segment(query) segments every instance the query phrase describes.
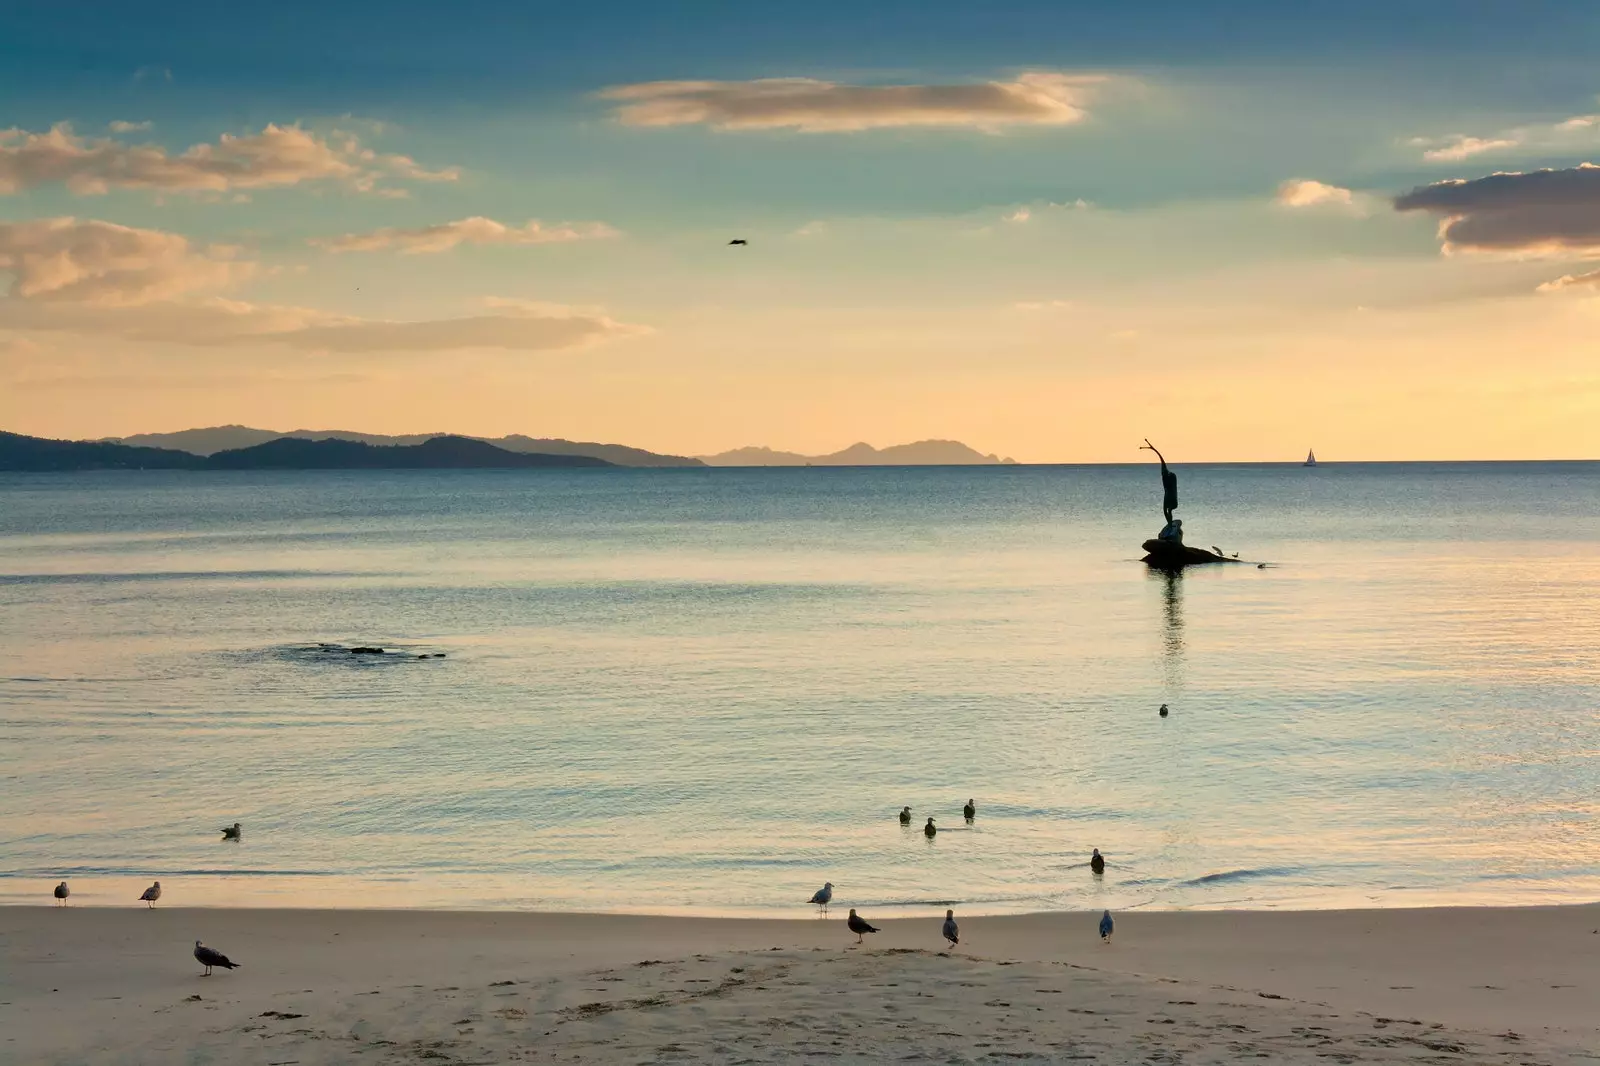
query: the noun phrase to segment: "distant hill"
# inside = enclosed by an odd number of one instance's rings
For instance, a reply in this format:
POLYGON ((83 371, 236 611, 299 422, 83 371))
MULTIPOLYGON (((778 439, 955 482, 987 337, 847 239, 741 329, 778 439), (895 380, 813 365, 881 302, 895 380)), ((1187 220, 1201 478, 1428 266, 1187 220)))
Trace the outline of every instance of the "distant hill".
MULTIPOLYGON (((180 450, 204 457, 222 451, 241 449, 284 438, 357 441, 373 445, 416 445, 451 434, 432 433, 399 435, 368 434, 353 431, 300 429, 284 432, 233 425, 162 433, 151 433, 111 439, 114 443, 180 450)), ((640 467, 696 467, 704 465, 700 460, 682 456, 665 455, 623 445, 538 438, 515 434, 497 438, 471 437, 510 452, 586 456, 601 459, 616 465, 640 467)))
POLYGON ((114 443, 65 441, 25 436, 0 431, 0 471, 19 471, 38 472, 147 469, 196 469, 204 466, 204 459, 185 452, 143 447, 130 447, 114 443))
POLYGON ((202 461, 205 469, 224 470, 259 469, 439 469, 611 467, 616 465, 591 456, 535 454, 512 452, 476 439, 456 436, 439 436, 414 445, 374 445, 363 442, 337 439, 310 440, 286 437, 244 448, 216 452, 202 461))
POLYGON ((766 447, 747 447, 699 458, 711 466, 868 466, 895 465, 987 465, 1014 464, 1015 460, 980 453, 960 442, 944 440, 927 440, 877 449, 867 443, 858 443, 838 452, 816 456, 774 450, 766 447))
POLYGON ((315 440, 280 438, 241 448, 200 456, 184 451, 124 445, 119 443, 61 441, 0 432, 0 471, 35 472, 154 469, 212 470, 447 469, 525 468, 612 468, 616 465, 592 456, 512 452, 472 438, 439 436, 414 445, 376 445, 336 439, 315 440))

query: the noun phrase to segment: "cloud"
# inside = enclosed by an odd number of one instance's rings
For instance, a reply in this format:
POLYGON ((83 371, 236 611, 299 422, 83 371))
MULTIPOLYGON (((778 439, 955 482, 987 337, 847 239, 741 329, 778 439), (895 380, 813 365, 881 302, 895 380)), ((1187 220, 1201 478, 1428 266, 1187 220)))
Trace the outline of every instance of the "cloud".
POLYGON ((1525 125, 1483 136, 1456 134, 1440 137, 1413 137, 1406 143, 1423 149, 1422 159, 1432 162, 1457 162, 1480 155, 1522 148, 1531 151, 1551 151, 1570 150, 1595 144, 1600 130, 1600 114, 1584 114, 1570 117, 1556 122, 1525 125))
POLYGON ((119 120, 108 123, 108 130, 113 133, 124 133, 148 131, 153 127, 153 123, 149 121, 134 122, 119 120))
POLYGON ((62 331, 113 336, 130 341, 205 347, 272 345, 304 350, 345 354, 396 352, 421 353, 475 348, 514 351, 537 351, 574 348, 649 332, 644 327, 623 323, 598 312, 545 305, 505 304, 478 315, 430 320, 376 320, 337 315, 312 309, 213 298, 189 302, 171 301, 124 308, 62 306, 23 300, 0 301, 0 328, 62 331))
POLYGON ((269 124, 258 135, 222 135, 217 142, 195 145, 174 156, 159 145, 130 145, 108 138, 91 139, 79 136, 64 122, 43 133, 34 133, 16 128, 0 130, 0 195, 58 183, 81 195, 104 194, 113 187, 178 192, 211 192, 292 186, 307 182, 334 181, 362 191, 373 191, 385 177, 421 181, 452 181, 459 177, 459 169, 428 170, 406 155, 382 154, 363 146, 355 136, 338 132, 326 137, 300 127, 269 124))
POLYGON ((616 115, 624 125, 649 127, 703 125, 720 130, 790 129, 805 133, 852 132, 885 128, 924 127, 965 127, 993 131, 1009 126, 1060 126, 1078 123, 1087 118, 1086 103, 1109 80, 1106 76, 1035 71, 1018 75, 1014 81, 948 85, 847 85, 806 78, 780 78, 733 82, 705 81, 665 81, 619 86, 600 93, 603 98, 619 101, 616 115))
POLYGON ((353 233, 330 239, 312 240, 313 244, 335 252, 377 251, 394 248, 406 254, 421 254, 442 252, 463 243, 476 244, 527 245, 618 237, 617 231, 602 223, 566 223, 548 228, 537 220, 531 220, 522 227, 511 227, 481 215, 456 221, 416 228, 387 227, 366 233, 353 233))
POLYGON ((1457 135, 1448 139, 1440 146, 1427 149, 1423 153, 1423 159, 1430 161, 1459 161, 1481 154, 1518 146, 1520 141, 1513 138, 1494 139, 1457 135))
POLYGON ((253 263, 238 261, 236 248, 217 246, 197 251, 184 237, 171 233, 123 226, 107 222, 66 217, 0 224, 0 272, 11 274, 10 295, 12 299, 111 306, 129 306, 177 297, 194 291, 222 287, 241 279, 253 271, 253 263))
POLYGON ((1600 270, 1576 275, 1569 274, 1543 283, 1537 286, 1537 291, 1544 293, 1551 293, 1576 288, 1600 288, 1600 270))
POLYGON ((1014 223, 1026 223, 1031 219, 1032 213, 1029 207, 1025 205, 1017 208, 1004 216, 1004 221, 1014 223))
POLYGON ((1355 195, 1352 190, 1314 180, 1304 179, 1292 179, 1282 183, 1278 188, 1275 197, 1277 203, 1286 207, 1299 208, 1322 206, 1332 206, 1355 207, 1355 195))
POLYGON ((1600 256, 1600 167, 1586 162, 1574 168, 1498 173, 1470 180, 1453 179, 1422 186, 1393 199, 1396 211, 1421 211, 1440 218, 1439 233, 1446 254, 1456 251, 1493 252, 1523 256, 1557 255, 1600 256))

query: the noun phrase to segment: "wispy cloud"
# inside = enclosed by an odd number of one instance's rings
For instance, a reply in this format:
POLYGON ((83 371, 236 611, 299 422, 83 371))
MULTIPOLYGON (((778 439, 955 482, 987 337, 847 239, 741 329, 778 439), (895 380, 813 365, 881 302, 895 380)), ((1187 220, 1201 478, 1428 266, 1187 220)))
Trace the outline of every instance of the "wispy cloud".
POLYGON ((298 126, 267 125, 258 135, 222 135, 217 142, 195 145, 175 155, 158 145, 130 145, 108 138, 84 138, 62 123, 43 133, 13 128, 0 131, 0 195, 60 183, 79 195, 104 194, 113 187, 178 192, 211 192, 291 186, 309 182, 334 181, 362 191, 374 191, 382 180, 394 178, 416 181, 454 181, 460 176, 457 168, 427 169, 405 155, 377 153, 350 134, 321 135, 298 126))
POLYGON ((112 306, 128 306, 168 299, 196 291, 226 286, 252 274, 255 264, 237 260, 237 250, 226 246, 197 249, 185 238, 173 233, 128 227, 102 221, 64 217, 0 224, 0 271, 11 275, 9 294, 13 299, 112 306))
POLYGON ((1584 257, 1600 256, 1600 167, 1586 162, 1574 168, 1497 173, 1471 180, 1449 180, 1422 186, 1393 199, 1396 211, 1421 211, 1440 218, 1439 233, 1446 254, 1456 251, 1494 252, 1519 256, 1574 255, 1584 257))
POLYGON ((114 120, 108 124, 108 130, 112 133, 126 133, 147 131, 153 128, 153 123, 149 121, 136 122, 120 120, 114 120))
POLYGON ((534 219, 519 227, 512 227, 486 217, 475 216, 455 221, 416 228, 388 227, 365 233, 352 233, 333 238, 312 240, 312 244, 337 252, 362 252, 396 249, 405 254, 423 254, 443 252, 463 243, 485 245, 528 245, 612 238, 619 236, 618 231, 602 223, 565 223, 549 227, 534 219))
POLYGON ((781 78, 744 81, 664 81, 618 86, 600 94, 618 102, 617 117, 626 125, 651 127, 701 125, 720 130, 757 130, 788 129, 808 133, 855 132, 876 129, 914 127, 963 127, 994 131, 1010 126, 1065 126, 1085 120, 1088 102, 1110 80, 1104 75, 1037 71, 1020 74, 1013 80, 968 84, 850 85, 806 78, 781 78))
POLYGON ((505 299, 485 301, 483 312, 461 317, 421 320, 369 320, 300 307, 268 305, 201 294, 248 278, 256 264, 237 259, 237 248, 213 245, 199 250, 181 235, 90 220, 60 218, 0 224, 0 274, 12 275, 8 296, 0 301, 0 329, 109 335, 135 341, 214 347, 266 344, 333 353, 420 352, 475 348, 527 351, 573 348, 648 331, 642 327, 617 321, 600 310, 505 299))
POLYGON ((1431 162, 1457 162, 1480 155, 1523 149, 1530 151, 1554 151, 1578 149, 1596 144, 1600 139, 1600 114, 1585 114, 1550 123, 1528 124, 1485 135, 1454 134, 1437 137, 1413 137, 1406 143, 1422 149, 1422 159, 1431 162))

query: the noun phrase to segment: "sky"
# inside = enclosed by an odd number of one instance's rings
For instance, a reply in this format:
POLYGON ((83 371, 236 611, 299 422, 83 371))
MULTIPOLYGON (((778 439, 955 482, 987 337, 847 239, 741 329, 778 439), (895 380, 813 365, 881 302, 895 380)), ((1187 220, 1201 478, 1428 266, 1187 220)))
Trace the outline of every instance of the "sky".
POLYGON ((1182 461, 1326 460, 1600 458, 1600 9, 1588 3, 1395 0, 1332 5, 1038 2, 502 2, 23 4, 0 7, 0 430, 80 439, 213 425, 554 436, 700 455, 751 444, 812 453, 941 437, 1029 462, 1138 461, 1145 436, 1182 461))

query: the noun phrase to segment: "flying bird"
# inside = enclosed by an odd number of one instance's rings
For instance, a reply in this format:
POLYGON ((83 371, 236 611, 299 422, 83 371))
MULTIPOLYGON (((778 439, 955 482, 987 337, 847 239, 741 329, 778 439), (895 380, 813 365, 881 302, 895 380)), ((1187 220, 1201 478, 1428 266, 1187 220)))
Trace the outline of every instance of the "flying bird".
POLYGON ((152 886, 146 889, 139 897, 140 901, 146 901, 150 909, 153 909, 154 902, 158 901, 161 897, 162 891, 160 881, 155 881, 152 886))
POLYGON ((231 827, 221 827, 219 830, 222 834, 224 840, 237 841, 242 841, 242 824, 236 821, 231 827))
POLYGON ((1225 554, 1222 549, 1214 545, 1211 546, 1213 552, 1218 556, 1222 556, 1225 554))
POLYGON ((1106 863, 1097 848, 1094 848, 1090 863, 1093 874, 1103 874, 1106 863))
POLYGON ((61 906, 66 906, 70 891, 67 882, 63 880, 54 889, 54 898, 58 901, 61 906))
POLYGON ((942 935, 949 943, 952 948, 959 944, 959 931, 957 922, 953 919, 953 909, 947 909, 946 917, 942 929, 942 935))
POLYGON ((1099 933, 1102 940, 1109 943, 1114 930, 1114 922, 1109 910, 1105 910, 1103 913, 1099 923, 1099 933))
POLYGON ((934 824, 934 819, 929 816, 924 828, 924 833, 926 837, 931 838, 935 836, 938 830, 934 824))
POLYGON ((826 882, 822 888, 815 892, 808 902, 812 904, 820 905, 825 911, 832 898, 834 885, 830 882, 826 882))
POLYGON ((972 822, 975 817, 976 809, 973 799, 969 798, 963 809, 963 813, 964 819, 968 822, 972 822))
POLYGON ((873 926, 857 915, 856 911, 853 907, 849 912, 849 916, 847 920, 847 928, 858 936, 858 944, 863 943, 865 934, 880 932, 878 928, 873 926))
POLYGON ((211 976, 213 967, 221 967, 231 970, 241 965, 230 960, 227 956, 204 945, 201 941, 197 940, 193 952, 194 958, 205 967, 204 976, 211 976))
POLYGON ((729 246, 748 246, 748 241, 744 239, 733 239, 728 242, 729 246))
POLYGON ((910 806, 904 806, 899 815, 899 820, 902 825, 909 825, 912 819, 910 806))

